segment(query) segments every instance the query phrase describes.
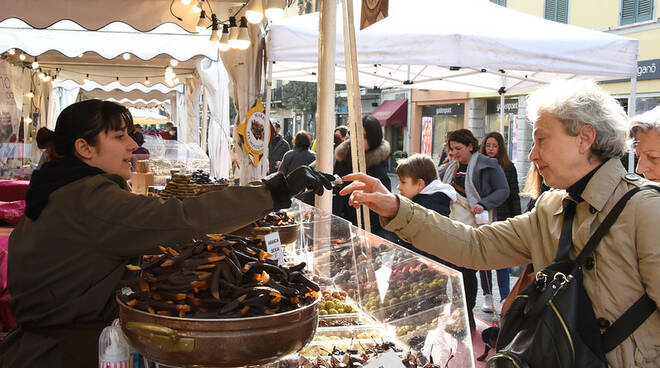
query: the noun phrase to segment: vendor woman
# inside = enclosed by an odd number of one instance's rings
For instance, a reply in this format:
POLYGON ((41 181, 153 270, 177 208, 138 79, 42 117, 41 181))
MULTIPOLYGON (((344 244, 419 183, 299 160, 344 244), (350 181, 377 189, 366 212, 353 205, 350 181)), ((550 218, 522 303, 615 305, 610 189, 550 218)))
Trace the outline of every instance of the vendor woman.
POLYGON ((9 333, 0 346, 0 368, 45 367, 93 367, 98 365, 98 338, 102 329, 118 316, 118 307, 113 296, 120 280, 128 277, 125 266, 140 255, 157 253, 159 245, 183 244, 195 237, 208 233, 231 232, 274 210, 290 207, 290 197, 310 188, 321 194, 324 186, 330 190, 332 177, 304 166, 285 176, 279 173, 266 177, 258 184, 245 187, 232 187, 183 200, 173 198, 168 200, 132 194, 125 180, 130 177, 130 157, 137 146, 127 133, 133 129, 133 119, 125 107, 111 102, 96 100, 88 100, 68 106, 58 117, 55 131, 40 135, 41 139, 55 142, 50 145, 40 142, 40 146, 52 146, 56 150, 48 155, 59 158, 34 171, 26 199, 26 217, 13 231, 9 240, 8 286, 12 296, 10 304, 19 327, 9 333))

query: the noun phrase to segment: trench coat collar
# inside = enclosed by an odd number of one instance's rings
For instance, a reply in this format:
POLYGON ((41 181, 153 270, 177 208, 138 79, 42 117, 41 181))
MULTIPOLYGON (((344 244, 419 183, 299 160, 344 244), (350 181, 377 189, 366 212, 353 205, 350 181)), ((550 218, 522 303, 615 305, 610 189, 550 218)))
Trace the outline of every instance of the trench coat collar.
MULTIPOLYGON (((586 202, 598 212, 602 211, 607 201, 612 195, 617 186, 626 172, 619 159, 615 158, 611 158, 602 165, 590 179, 581 195, 582 199, 586 202)), ((573 200, 567 192, 562 199, 562 206, 554 213, 557 215, 563 213, 567 200, 573 200)))

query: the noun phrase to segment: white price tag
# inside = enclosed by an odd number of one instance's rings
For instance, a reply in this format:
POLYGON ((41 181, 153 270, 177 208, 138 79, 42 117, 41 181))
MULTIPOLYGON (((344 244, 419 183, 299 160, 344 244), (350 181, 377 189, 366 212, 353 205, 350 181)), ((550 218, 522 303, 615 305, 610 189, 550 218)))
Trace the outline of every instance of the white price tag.
POLYGON ((384 265, 375 271, 377 286, 379 292, 381 303, 383 302, 386 294, 389 287, 389 280, 392 273, 392 268, 386 265, 384 265))
POLYGON ((388 350, 388 351, 384 353, 379 355, 376 359, 369 362, 363 368, 406 368, 401 361, 401 359, 392 350, 388 350))
POLYGON ((271 233, 264 235, 264 240, 266 244, 267 252, 274 256, 272 258, 277 259, 278 265, 282 265, 284 262, 283 253, 279 233, 276 231, 271 233))

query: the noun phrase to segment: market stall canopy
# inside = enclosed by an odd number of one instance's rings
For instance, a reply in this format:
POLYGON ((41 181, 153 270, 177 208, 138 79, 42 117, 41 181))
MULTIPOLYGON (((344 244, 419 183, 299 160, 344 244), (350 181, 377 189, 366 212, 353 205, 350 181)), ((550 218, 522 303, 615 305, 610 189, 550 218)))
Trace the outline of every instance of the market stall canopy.
MULTIPOLYGON (((45 28, 62 19, 69 19, 89 30, 97 30, 112 22, 123 22, 140 31, 145 32, 151 30, 164 23, 175 23, 190 32, 194 32, 199 18, 199 13, 194 11, 191 5, 184 5, 180 1, 164 0, 108 0, 100 1, 78 0, 21 0, 17 1, 3 1, 0 5, 1 20, 13 17, 21 19, 32 27, 41 29, 45 28), (176 19, 174 15, 178 16, 181 20, 176 19)), ((215 0, 205 0, 217 14, 225 14, 228 6, 235 5, 237 1, 215 0)))
POLYGON ((109 92, 115 90, 126 92, 135 91, 146 93, 157 91, 164 94, 167 94, 173 91, 183 93, 185 87, 181 84, 173 87, 169 87, 159 83, 150 86, 146 86, 141 83, 136 83, 126 86, 119 83, 113 82, 106 85, 102 85, 94 81, 90 81, 82 84, 72 80, 57 80, 53 82, 53 88, 60 87, 69 90, 69 89, 80 88, 86 91, 91 91, 97 89, 109 92))
MULTIPOLYGON (((514 11, 487 1, 471 0, 452 1, 418 0, 412 3, 405 0, 390 0, 388 17, 365 29, 356 32, 360 85, 382 88, 403 87, 472 92, 498 92, 503 86, 507 92, 529 89, 557 78, 588 78, 598 80, 632 77, 636 73, 638 40, 555 22, 514 11)), ((275 62, 272 79, 310 81, 316 81, 317 68, 319 13, 313 13, 286 19, 273 23, 270 32, 270 59, 275 62)), ((342 17, 337 18, 336 66, 343 69, 344 57, 342 17)), ((345 71, 336 70, 336 83, 345 83, 345 71)), ((355 1, 356 15, 361 2, 355 1)), ((357 30, 359 18, 355 17, 357 30)), ((342 14, 340 7, 336 14, 342 14)))
POLYGON ((382 126, 406 126, 407 121, 408 101, 407 99, 397 99, 393 100, 386 100, 371 113, 371 115, 378 119, 382 126))
POLYGON ((160 124, 164 124, 169 121, 167 117, 159 114, 151 109, 137 108, 129 107, 129 110, 133 118, 135 124, 145 125, 160 124))
POLYGON ((137 90, 126 92, 119 90, 114 90, 107 92, 101 89, 94 89, 90 91, 80 91, 80 99, 96 99, 113 101, 127 106, 142 107, 146 106, 151 107, 167 103, 169 104, 176 99, 176 92, 174 91, 166 94, 158 91, 153 91, 145 93, 137 90))

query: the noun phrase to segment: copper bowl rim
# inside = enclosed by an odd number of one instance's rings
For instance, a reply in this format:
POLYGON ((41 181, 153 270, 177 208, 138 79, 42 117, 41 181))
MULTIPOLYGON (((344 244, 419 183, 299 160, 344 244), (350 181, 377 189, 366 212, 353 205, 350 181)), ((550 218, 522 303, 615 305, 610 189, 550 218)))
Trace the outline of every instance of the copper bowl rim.
POLYGON ((296 314, 307 309, 313 308, 314 305, 320 303, 320 297, 311 303, 296 309, 282 313, 278 313, 271 315, 249 317, 233 318, 184 318, 171 316, 155 315, 126 305, 117 295, 116 300, 118 304, 136 313, 145 315, 151 317, 157 317, 161 319, 178 321, 203 322, 230 322, 255 321, 271 319, 278 317, 283 317, 296 314))
POLYGON ((285 230, 289 229, 294 228, 301 225, 300 223, 293 223, 295 224, 281 225, 277 225, 269 226, 271 229, 276 230, 285 230))

